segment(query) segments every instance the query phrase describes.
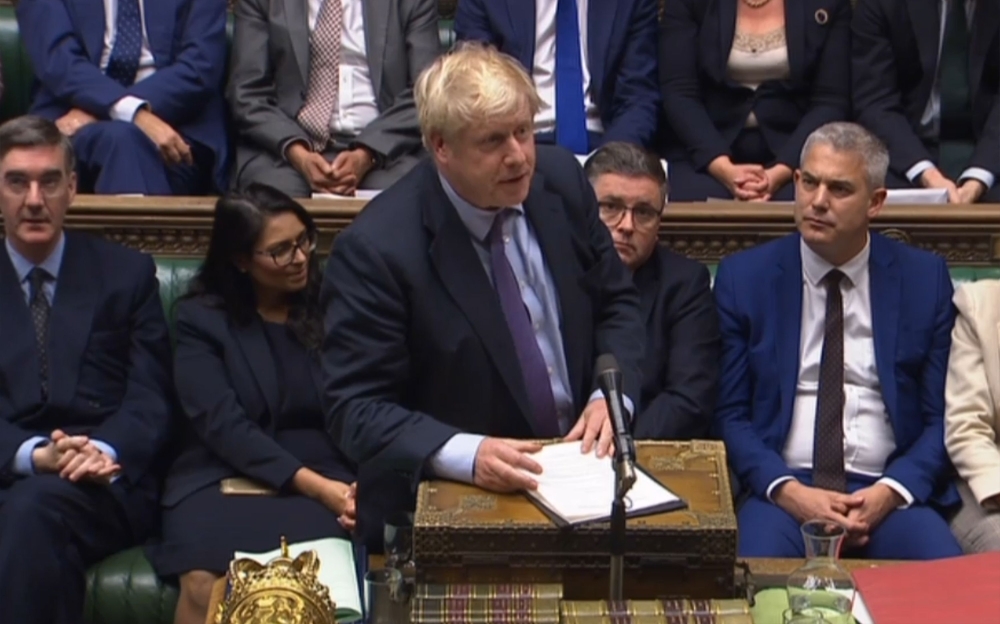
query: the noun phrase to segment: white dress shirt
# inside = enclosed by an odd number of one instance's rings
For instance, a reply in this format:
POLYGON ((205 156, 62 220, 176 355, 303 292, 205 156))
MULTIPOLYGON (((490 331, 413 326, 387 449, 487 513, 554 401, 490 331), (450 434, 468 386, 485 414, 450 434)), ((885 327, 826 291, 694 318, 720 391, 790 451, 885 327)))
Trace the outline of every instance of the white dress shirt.
MULTIPOLYGON (((379 113, 375 92, 371 79, 367 55, 363 10, 364 0, 328 0, 343 2, 343 30, 341 40, 341 51, 339 77, 338 106, 334 109, 330 122, 331 134, 356 136, 370 123, 378 117, 379 113)), ((308 0, 308 23, 310 34, 314 29, 324 0, 308 0)))
MULTIPOLYGON (((99 67, 103 73, 107 70, 116 35, 117 6, 118 0, 104 0, 105 20, 105 33, 103 41, 103 47, 99 67)), ((142 23, 142 44, 140 53, 139 66, 135 79, 136 83, 155 73, 155 61, 150 48, 145 20, 144 0, 139 0, 140 15, 142 23)), ((125 96, 115 103, 109 111, 109 117, 113 120, 131 122, 137 110, 147 102, 133 96, 125 96)))
MULTIPOLYGON (((532 76, 538 94, 543 103, 535 119, 535 131, 539 133, 549 133, 555 131, 556 65, 556 17, 558 0, 536 0, 536 37, 532 76)), ((588 63, 588 47, 587 18, 588 0, 576 0, 578 11, 586 125, 588 131, 602 134, 603 128, 598 111, 590 92, 592 87, 588 63)))
MULTIPOLYGON (((883 399, 876 365, 870 295, 869 269, 870 241, 858 255, 840 267, 835 267, 816 254, 802 241, 803 297, 800 346, 800 360, 791 427, 783 451, 783 458, 791 470, 812 470, 814 437, 820 367, 825 328, 826 306, 826 288, 821 281, 831 269, 838 268, 847 276, 841 283, 844 331, 844 412, 843 419, 845 470, 849 474, 879 477, 884 473, 887 458, 896 448, 894 434, 883 399)), ((909 506, 914 500, 908 490, 893 479, 883 478, 879 480, 901 495, 909 506)), ((783 477, 770 484, 767 493, 770 498, 775 487, 792 477, 783 477)))
MULTIPOLYGON (((940 68, 934 80, 930 97, 922 117, 920 131, 922 137, 937 137, 939 133, 940 119, 941 95, 939 85, 940 68)), ((994 174, 984 169, 977 167, 970 167, 961 173, 958 180, 973 179, 982 182, 988 190, 996 180, 994 174)), ((939 66, 945 36, 948 10, 948 0, 939 0, 940 20, 940 25, 937 60, 939 66)), ((915 185, 923 172, 935 166, 933 162, 923 159, 911 167, 906 173, 908 179, 915 185)), ((965 7, 970 29, 973 22, 976 0, 965 0, 965 7)))

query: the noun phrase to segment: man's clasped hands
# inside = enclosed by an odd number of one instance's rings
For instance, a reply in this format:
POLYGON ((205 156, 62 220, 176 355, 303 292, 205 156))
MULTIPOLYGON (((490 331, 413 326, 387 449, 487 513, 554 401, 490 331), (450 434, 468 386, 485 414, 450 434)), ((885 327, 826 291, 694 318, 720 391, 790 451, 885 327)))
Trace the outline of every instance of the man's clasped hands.
POLYGON ((122 470, 113 458, 103 452, 89 437, 82 435, 69 435, 58 429, 52 432, 50 440, 36 447, 32 452, 32 460, 35 472, 39 474, 57 474, 62 478, 74 482, 89 482, 106 485, 111 483, 122 470))

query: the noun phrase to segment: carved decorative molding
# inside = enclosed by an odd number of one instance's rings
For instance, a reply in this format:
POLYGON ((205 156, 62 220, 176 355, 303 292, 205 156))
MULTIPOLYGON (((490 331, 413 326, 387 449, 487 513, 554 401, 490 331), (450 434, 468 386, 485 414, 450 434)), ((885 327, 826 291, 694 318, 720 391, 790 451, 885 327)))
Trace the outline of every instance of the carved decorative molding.
MULTIPOLYGON (((159 256, 178 257, 200 257, 207 247, 215 198, 153 198, 80 195, 67 217, 67 227, 93 232, 128 246, 159 256)), ((664 244, 678 253, 708 263, 792 232, 794 225, 790 206, 786 204, 741 204, 734 202, 670 204, 662 221, 659 237, 664 244)), ((974 206, 887 206, 872 226, 886 235, 941 255, 953 264, 980 266, 995 264, 1000 260, 1000 205, 974 206)), ((308 200, 302 201, 316 221, 321 233, 320 249, 327 251, 336 234, 348 226, 365 204, 364 200, 308 200)))

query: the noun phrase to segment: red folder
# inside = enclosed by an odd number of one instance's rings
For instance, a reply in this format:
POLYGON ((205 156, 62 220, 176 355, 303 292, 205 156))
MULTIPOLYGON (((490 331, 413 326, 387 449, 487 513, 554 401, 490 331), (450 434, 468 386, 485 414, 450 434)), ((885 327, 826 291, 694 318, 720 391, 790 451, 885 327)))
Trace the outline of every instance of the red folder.
POLYGON ((1000 624, 1000 551, 932 561, 919 562, 855 570, 853 574, 857 587, 875 624, 1000 624))

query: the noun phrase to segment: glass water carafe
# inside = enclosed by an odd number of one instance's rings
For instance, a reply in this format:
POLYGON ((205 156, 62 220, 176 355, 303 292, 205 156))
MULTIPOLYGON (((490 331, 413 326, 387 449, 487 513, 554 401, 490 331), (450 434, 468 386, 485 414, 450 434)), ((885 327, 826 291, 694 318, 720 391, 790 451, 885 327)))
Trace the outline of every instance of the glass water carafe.
POLYGON ((851 613, 855 595, 855 585, 852 577, 838 562, 841 547, 846 536, 846 531, 842 526, 823 520, 812 520, 802 525, 801 532, 804 540, 807 562, 788 577, 787 588, 790 608, 796 612, 805 614, 820 613, 830 624, 849 624, 853 621, 851 613))

